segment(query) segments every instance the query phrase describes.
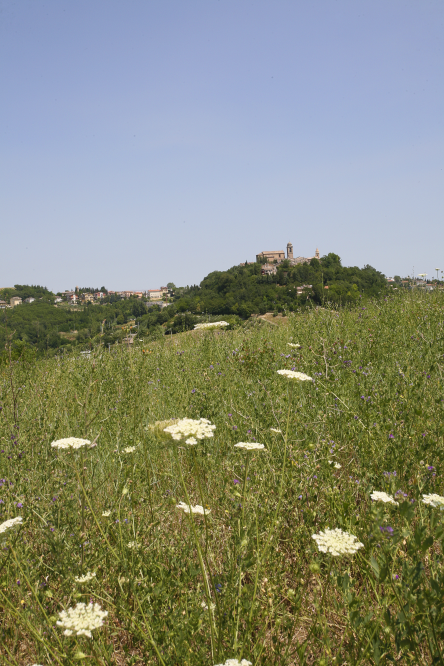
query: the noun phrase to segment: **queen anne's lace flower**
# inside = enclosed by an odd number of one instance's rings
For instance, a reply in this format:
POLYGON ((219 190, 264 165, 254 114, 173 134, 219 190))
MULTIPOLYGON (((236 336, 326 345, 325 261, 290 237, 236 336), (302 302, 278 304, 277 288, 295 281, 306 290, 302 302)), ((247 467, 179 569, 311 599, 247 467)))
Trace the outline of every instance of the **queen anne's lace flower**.
POLYGON ((89 440, 70 437, 51 442, 51 447, 61 449, 78 449, 91 444, 89 440))
POLYGON ((131 549, 132 549, 136 550, 140 548, 140 544, 136 541, 131 541, 128 543, 128 547, 131 549))
POLYGON ((301 346, 300 344, 294 343, 287 343, 287 345, 293 348, 300 348, 301 346))
POLYGON ((75 582, 80 583, 84 583, 89 581, 96 577, 96 573, 94 572, 88 572, 88 573, 82 576, 74 578, 75 582))
POLYGON ((382 491, 374 491, 370 496, 372 500, 376 501, 380 501, 386 503, 390 503, 396 505, 398 505, 398 501, 397 503, 392 496, 382 491))
POLYGON ((123 451, 128 454, 134 452, 136 449, 136 447, 134 446, 130 447, 126 447, 123 451))
POLYGON ((104 511, 103 513, 102 511, 102 516, 105 517, 109 517, 111 515, 111 511, 104 511))
POLYGON ((312 538, 316 541, 319 551, 332 554, 334 556, 351 555, 355 554, 358 550, 364 546, 361 542, 357 541, 357 537, 353 535, 343 531, 339 528, 331 530, 327 528, 323 533, 322 531, 318 534, 312 535, 312 538))
MULTIPOLYGON (((208 611, 208 606, 206 602, 204 601, 202 601, 201 606, 205 611, 208 611)), ((216 608, 216 604, 214 602, 210 602, 210 608, 213 613, 216 608)))
POLYGON ((181 509, 186 513, 189 514, 189 513, 205 515, 209 514, 212 511, 209 509, 205 509, 200 505, 188 505, 183 502, 181 502, 175 507, 181 509))
POLYGON ((207 419, 202 418, 198 420, 184 418, 165 428, 164 427, 164 432, 170 434, 173 439, 177 441, 184 439, 199 439, 209 438, 214 436, 213 432, 216 428, 216 426, 211 424, 211 422, 207 419))
POLYGON ((104 618, 108 615, 108 611, 102 611, 101 607, 97 604, 86 604, 80 601, 76 606, 63 611, 59 613, 60 620, 56 622, 57 625, 64 628, 64 635, 69 636, 75 634, 78 636, 84 635, 92 638, 91 631, 102 626, 104 618))
POLYGON ((15 527, 16 526, 21 524, 23 520, 21 516, 11 519, 7 520, 4 522, 0 524, 0 534, 2 534, 15 527))
POLYGON ((431 506, 435 508, 439 508, 440 510, 444 510, 444 497, 436 494, 429 494, 427 495, 423 495, 423 499, 422 502, 431 506))
POLYGON ((252 666, 252 665, 251 661, 247 661, 246 659, 242 659, 242 661, 239 661, 239 659, 227 659, 227 661, 223 664, 218 664, 215 666, 252 666))
POLYGON ((270 431, 273 432, 277 433, 282 434, 282 431, 279 429, 274 428, 270 428, 270 431))
POLYGON ((198 443, 196 439, 193 437, 186 439, 185 443, 189 445, 196 445, 198 443))
POLYGON ((282 369, 277 371, 277 373, 286 377, 290 379, 294 379, 300 381, 306 381, 311 380, 313 379, 309 376, 303 373, 295 371, 284 369, 282 369))
POLYGON ((328 462, 329 464, 334 466, 337 469, 341 469, 342 466, 337 462, 330 460, 328 460, 328 462))
POLYGON ((262 444, 256 443, 247 442, 249 443, 243 442, 241 442, 234 445, 235 447, 250 451, 253 450, 264 450, 265 448, 266 447, 262 444))
POLYGON ((216 322, 211 322, 196 324, 193 330, 212 329, 219 328, 227 326, 229 326, 229 323, 224 321, 220 321, 216 322))

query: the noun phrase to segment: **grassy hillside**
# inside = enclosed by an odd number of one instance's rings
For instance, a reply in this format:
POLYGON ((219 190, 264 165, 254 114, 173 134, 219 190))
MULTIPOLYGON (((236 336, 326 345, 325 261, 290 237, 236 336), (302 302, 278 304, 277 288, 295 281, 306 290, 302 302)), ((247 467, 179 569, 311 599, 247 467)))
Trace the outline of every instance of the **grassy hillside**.
POLYGON ((326 664, 441 664, 444 647, 444 615, 443 524, 439 498, 423 501, 430 494, 443 495, 444 437, 442 378, 444 358, 444 302, 441 294, 406 294, 357 307, 309 310, 289 317, 286 326, 258 322, 230 331, 188 333, 151 343, 143 349, 99 348, 88 358, 43 359, 34 364, 22 359, 0 368, 0 544, 0 662, 6 664, 118 664, 211 665, 224 663, 226 659, 245 659, 255 665, 326 664), (60 612, 91 601, 108 613, 90 635, 65 635, 60 612), (157 421, 206 418, 217 428, 195 445, 169 438, 157 421), (357 538, 354 554, 335 555, 320 551, 313 535, 337 527, 357 538), (50 447, 53 441, 68 437, 85 438, 96 444, 75 450, 50 447), (313 378, 299 382, 276 373, 280 369, 293 369, 313 378), (369 495, 375 491, 388 493, 393 502, 374 501, 369 495), (238 443, 263 444, 266 448, 250 451, 234 446, 238 443), (211 513, 186 513, 181 506, 201 506, 211 513), (4 522, 19 516, 24 522, 6 529, 4 522))

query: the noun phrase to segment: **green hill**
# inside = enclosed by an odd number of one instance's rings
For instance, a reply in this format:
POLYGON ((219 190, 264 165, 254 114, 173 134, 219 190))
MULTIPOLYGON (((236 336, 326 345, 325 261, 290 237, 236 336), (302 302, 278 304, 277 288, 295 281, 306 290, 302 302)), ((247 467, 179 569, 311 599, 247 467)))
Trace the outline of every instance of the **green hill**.
POLYGON ((191 287, 174 301, 178 312, 185 312, 219 314, 237 314, 244 318, 254 313, 262 314, 268 311, 294 310, 309 305, 330 302, 337 304, 353 303, 363 297, 376 296, 387 287, 384 275, 368 265, 361 269, 357 267, 343 267, 339 256, 332 252, 318 260, 313 258, 309 264, 300 264, 292 267, 287 260, 278 265, 276 275, 261 275, 262 265, 257 263, 235 266, 223 272, 217 271, 211 273, 204 278, 200 285, 191 287), (297 287, 309 285, 299 293, 297 287))
POLYGON ((13 359, 25 354, 48 355, 56 354, 60 350, 85 349, 97 344, 111 345, 121 341, 130 332, 137 333, 139 338, 161 338, 167 333, 173 334, 192 329, 201 317, 216 316, 231 317, 230 323, 249 318, 251 314, 271 312, 289 312, 331 303, 339 305, 350 304, 386 292, 385 276, 372 267, 343 267, 338 255, 331 253, 319 260, 313 258, 309 264, 291 266, 288 261, 281 262, 275 275, 263 275, 261 263, 235 266, 225 271, 215 271, 206 276, 198 286, 177 289, 173 303, 162 309, 157 305, 147 308, 146 304, 136 297, 124 298, 109 296, 96 302, 73 306, 66 302, 55 305, 55 294, 41 286, 15 285, 14 289, 0 290, 0 297, 9 300, 12 296, 35 297, 36 301, 0 311, 0 363, 7 360, 9 353, 6 348, 10 339, 13 359))

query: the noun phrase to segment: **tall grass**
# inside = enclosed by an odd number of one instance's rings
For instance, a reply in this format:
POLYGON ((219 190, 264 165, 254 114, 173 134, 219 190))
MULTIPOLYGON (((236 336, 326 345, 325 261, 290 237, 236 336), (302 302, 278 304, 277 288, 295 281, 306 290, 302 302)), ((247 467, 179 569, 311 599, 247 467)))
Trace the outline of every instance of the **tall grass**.
POLYGON ((14 362, 2 370, 0 389, 0 523, 20 515, 24 523, 0 535, 0 656, 3 664, 113 664, 214 665, 231 658, 259 664, 443 664, 444 634, 443 522, 439 505, 423 504, 423 495, 444 493, 442 474, 444 461, 442 372, 444 363, 443 300, 441 294, 405 294, 351 309, 318 309, 289 317, 287 327, 258 322, 234 331, 185 333, 142 349, 98 349, 88 358, 67 357, 34 363, 14 362), (80 602, 96 603, 109 614, 91 636, 64 635, 59 614, 80 602), (214 435, 193 446, 171 440, 156 422, 184 418, 208 418, 216 427, 214 435), (313 535, 337 527, 357 537, 364 546, 352 556, 336 557, 319 551, 313 535), (86 438, 96 445, 76 451, 51 448, 52 441, 67 437, 86 438), (314 381, 294 382, 276 374, 282 367, 307 373, 314 381), (233 446, 240 441, 265 444, 265 450, 246 451, 233 446), (371 501, 373 491, 386 491, 398 504, 371 501), (184 513, 178 503, 203 506, 208 513, 184 513), (82 584, 74 579, 96 574, 82 584))

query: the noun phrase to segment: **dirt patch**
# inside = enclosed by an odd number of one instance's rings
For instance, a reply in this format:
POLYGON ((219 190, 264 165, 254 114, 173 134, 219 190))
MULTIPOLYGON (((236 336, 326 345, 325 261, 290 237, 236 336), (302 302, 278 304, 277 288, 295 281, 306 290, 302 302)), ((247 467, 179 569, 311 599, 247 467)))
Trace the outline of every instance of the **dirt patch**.
POLYGON ((280 326, 287 325, 288 323, 288 317, 280 315, 274 316, 273 317, 273 313, 267 313, 263 315, 259 315, 257 318, 265 321, 273 325, 280 326))

